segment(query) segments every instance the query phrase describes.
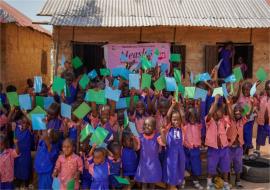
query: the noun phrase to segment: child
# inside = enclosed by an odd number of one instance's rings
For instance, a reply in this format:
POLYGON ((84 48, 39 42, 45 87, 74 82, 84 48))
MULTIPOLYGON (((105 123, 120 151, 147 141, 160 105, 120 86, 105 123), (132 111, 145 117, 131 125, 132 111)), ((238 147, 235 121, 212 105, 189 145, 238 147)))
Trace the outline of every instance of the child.
MULTIPOLYGON (((200 156, 201 136, 201 130, 202 126, 200 123, 200 109, 195 110, 194 108, 190 108, 187 114, 186 115, 186 119, 187 123, 185 124, 183 129, 184 133, 184 147, 186 163, 186 169, 191 172, 191 174, 193 178, 193 183, 195 188, 201 190, 203 189, 199 182, 199 177, 201 174, 201 161, 200 156)), ((195 104, 199 106, 201 105, 197 104, 195 104)))
POLYGON ((0 189, 14 189, 13 183, 14 177, 14 159, 18 157, 19 155, 19 149, 17 144, 17 140, 15 138, 14 140, 15 148, 17 149, 11 149, 7 148, 8 146, 8 140, 6 136, 2 134, 0 134, 0 189))
POLYGON ((57 117, 59 117, 60 108, 59 104, 55 103, 52 103, 48 109, 47 112, 48 113, 47 120, 48 124, 47 122, 47 128, 50 129, 54 129, 55 131, 59 131, 61 126, 61 120, 57 117))
POLYGON ((63 141, 63 145, 62 148, 63 154, 59 156, 56 162, 56 165, 53 173, 53 177, 59 177, 60 183, 60 189, 66 189, 67 187, 68 182, 72 180, 72 179, 75 180, 75 189, 78 190, 79 188, 79 180, 80 174, 83 170, 83 167, 81 158, 73 152, 73 144, 72 140, 67 138, 63 141))
POLYGON ((165 183, 169 185, 169 189, 175 189, 177 185, 183 184, 182 183, 184 178, 185 164, 185 156, 182 143, 182 132, 181 128, 183 124, 182 125, 182 120, 180 112, 180 110, 174 111, 174 109, 177 104, 177 102, 173 98, 172 103, 172 104, 168 112, 168 113, 167 117, 170 118, 170 122, 171 122, 167 129, 162 129, 161 132, 161 140, 163 145, 166 146, 165 159, 165 161, 163 169, 163 179, 165 183))
POLYGON ((15 174, 16 180, 18 180, 20 187, 21 185, 27 187, 28 187, 30 178, 31 176, 32 166, 31 149, 33 145, 33 135, 31 132, 29 121, 26 115, 20 111, 16 114, 18 118, 19 118, 17 122, 13 122, 12 124, 12 128, 14 131, 15 138, 18 140, 18 146, 20 151, 20 155, 19 157, 15 159, 15 174))
POLYGON ((228 146, 228 142, 226 132, 226 128, 229 127, 230 119, 226 116, 224 116, 224 106, 218 106, 219 95, 216 95, 214 103, 213 103, 207 116, 206 117, 206 134, 205 145, 208 146, 207 157, 207 168, 208 172, 207 185, 207 189, 213 189, 214 187, 212 180, 213 175, 216 175, 216 170, 219 165, 220 170, 223 175, 224 185, 224 189, 226 190, 230 189, 228 182, 228 173, 230 170, 230 158, 228 146))
POLYGON ((121 158, 121 147, 119 143, 117 142, 113 142, 113 141, 108 144, 109 155, 108 160, 110 165, 110 169, 109 184, 111 189, 120 188, 121 188, 121 186, 116 180, 114 176, 120 176, 121 174, 122 163, 121 158))
POLYGON ((260 156, 260 146, 264 146, 266 141, 267 135, 269 139, 268 143, 269 142, 270 144, 270 127, 269 123, 270 113, 270 100, 269 102, 270 96, 270 80, 267 80, 265 84, 265 95, 261 96, 259 102, 258 118, 257 119, 258 127, 257 131, 256 146, 256 150, 254 153, 257 157, 260 156))
POLYGON ((90 190, 91 189, 105 189, 103 190, 109 189, 109 183, 110 167, 108 162, 106 159, 106 153, 105 149, 101 148, 97 148, 96 150, 96 145, 94 144, 90 152, 90 156, 92 156, 88 159, 89 167, 89 172, 92 176, 92 181, 90 190))
POLYGON ((44 131, 44 134, 42 138, 39 142, 36 154, 35 156, 34 167, 35 170, 38 175, 38 189, 50 189, 52 186, 53 181, 52 176, 53 171, 59 152, 58 146, 55 143, 57 142, 56 135, 53 129, 49 129, 48 131, 44 131))
POLYGON ((80 188, 84 190, 90 189, 91 188, 91 184, 92 178, 89 172, 88 167, 88 157, 90 150, 89 139, 88 137, 85 141, 80 144, 80 155, 83 161, 83 171, 81 177, 81 184, 80 188))
POLYGON ((123 146, 121 160, 122 158, 122 162, 123 176, 128 178, 128 179, 132 178, 133 179, 135 175, 138 164, 138 158, 137 154, 135 150, 136 146, 136 142, 135 137, 129 132, 125 132, 124 130, 122 137, 122 144, 123 146))
POLYGON ((143 134, 140 135, 138 149, 140 149, 140 158, 135 177, 135 180, 139 182, 143 183, 143 189, 146 189, 148 184, 150 184, 148 188, 152 189, 154 188, 154 184, 161 181, 162 174, 161 163, 160 163, 158 155, 159 151, 159 146, 158 141, 157 139, 159 135, 155 132, 156 126, 156 122, 154 118, 153 117, 149 117, 145 119, 143 127, 143 134))
POLYGON ((230 152, 231 162, 233 165, 236 176, 236 178, 235 183, 237 188, 243 188, 240 181, 240 175, 242 171, 242 163, 243 147, 242 147, 244 143, 243 133, 243 129, 244 125, 248 119, 249 116, 253 109, 253 106, 247 115, 243 117, 242 116, 242 111, 243 111, 242 107, 238 104, 236 104, 233 111, 233 113, 230 105, 228 105, 229 114, 231 118, 232 122, 231 127, 228 128, 227 133, 228 140, 230 148, 230 152))

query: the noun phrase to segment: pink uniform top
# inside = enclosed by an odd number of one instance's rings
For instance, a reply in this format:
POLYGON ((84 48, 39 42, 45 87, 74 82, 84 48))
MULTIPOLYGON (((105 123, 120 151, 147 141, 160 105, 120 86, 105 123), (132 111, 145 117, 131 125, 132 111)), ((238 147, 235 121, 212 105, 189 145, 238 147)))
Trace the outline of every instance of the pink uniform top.
POLYGON ((268 109, 269 120, 270 118, 270 96, 269 98, 265 95, 261 97, 260 96, 260 101, 258 109, 258 116, 257 121, 258 125, 264 125, 265 121, 264 117, 265 115, 266 109, 268 109))
POLYGON ((246 97, 242 95, 241 95, 238 101, 238 103, 242 106, 246 104, 249 106, 251 106, 251 102, 250 97, 246 97))
MULTIPOLYGON (((60 187, 61 190, 65 190, 66 188, 67 183, 71 180, 75 178, 75 176, 78 171, 82 172, 83 170, 83 165, 82 160, 78 155, 74 154, 70 155, 72 156, 66 157, 64 155, 60 155, 57 160, 55 168, 58 172, 58 176, 61 184, 60 187)), ((76 190, 79 189, 79 179, 75 179, 75 188, 76 190)))
POLYGON ((3 182, 12 182, 14 179, 14 159, 19 156, 18 155, 15 150, 16 149, 5 149, 0 155, 0 181, 3 182))
POLYGON ((236 144, 240 143, 238 144, 241 146, 244 144, 243 133, 244 124, 247 122, 247 118, 245 117, 243 117, 243 118, 237 121, 233 121, 232 120, 231 125, 227 130, 227 136, 229 144, 229 146, 233 146, 231 145, 236 144), (235 141, 238 139, 238 142, 236 142, 235 141))
POLYGON ((0 127, 1 127, 7 124, 8 119, 7 118, 5 114, 2 114, 0 117, 0 127))
POLYGON ((220 148, 219 147, 218 137, 220 140, 220 145, 221 147, 225 147, 228 146, 229 143, 228 142, 226 133, 226 129, 230 127, 230 119, 227 117, 229 116, 224 116, 223 118, 218 121, 216 121, 212 118, 207 122, 206 120, 206 135, 205 144, 210 147, 216 148, 220 148))
POLYGON ((201 145, 201 131, 202 125, 200 124, 191 124, 187 123, 189 124, 184 125, 183 129, 184 141, 184 146, 191 149, 192 148, 200 147, 201 145))

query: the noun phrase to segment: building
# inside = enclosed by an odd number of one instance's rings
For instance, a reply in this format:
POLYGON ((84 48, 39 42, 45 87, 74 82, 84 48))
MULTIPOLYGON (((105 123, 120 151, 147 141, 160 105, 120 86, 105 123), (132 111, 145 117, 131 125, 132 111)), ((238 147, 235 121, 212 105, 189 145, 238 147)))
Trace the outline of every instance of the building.
POLYGON ((249 69, 246 74, 247 77, 252 78, 259 67, 263 67, 270 73, 270 3, 266 0, 154 0, 47 0, 39 15, 42 16, 51 16, 51 21, 48 23, 53 25, 53 39, 55 44, 57 63, 60 64, 62 54, 69 60, 74 56, 80 56, 90 69, 101 66, 104 53, 102 47, 106 44, 130 44, 146 42, 151 42, 156 43, 165 42, 171 44, 171 52, 180 53, 183 59, 182 64, 182 69, 188 68, 196 73, 202 72, 206 70, 209 72, 218 61, 218 48, 228 41, 232 41, 235 46, 235 54, 231 62, 236 62, 239 57, 243 57, 249 69))
POLYGON ((48 83, 50 80, 51 74, 50 54, 50 50, 52 47, 52 41, 51 34, 40 26, 32 23, 30 19, 14 8, 8 4, 1 0, 0 5, 0 18, 1 50, 0 75, 1 81, 5 87, 8 85, 15 85, 20 93, 26 86, 26 78, 32 78, 35 76, 42 76, 44 82, 48 83))

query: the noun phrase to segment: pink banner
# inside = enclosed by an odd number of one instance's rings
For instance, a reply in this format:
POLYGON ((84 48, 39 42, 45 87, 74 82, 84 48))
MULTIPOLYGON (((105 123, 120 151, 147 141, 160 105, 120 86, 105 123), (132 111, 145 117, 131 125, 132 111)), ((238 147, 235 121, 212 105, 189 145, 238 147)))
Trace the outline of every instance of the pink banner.
MULTIPOLYGON (((146 55, 150 56, 150 60, 152 59, 154 54, 155 50, 159 50, 159 54, 157 62, 159 65, 165 63, 165 64, 169 64, 170 54, 170 44, 168 43, 144 43, 140 44, 109 44, 104 46, 104 51, 105 59, 107 66, 107 68, 123 67, 125 64, 125 62, 121 62, 120 58, 122 53, 127 60, 128 63, 133 65, 132 68, 139 64, 140 62, 140 58, 141 56, 146 54, 146 55)), ((168 68, 170 68, 169 65, 168 68)))

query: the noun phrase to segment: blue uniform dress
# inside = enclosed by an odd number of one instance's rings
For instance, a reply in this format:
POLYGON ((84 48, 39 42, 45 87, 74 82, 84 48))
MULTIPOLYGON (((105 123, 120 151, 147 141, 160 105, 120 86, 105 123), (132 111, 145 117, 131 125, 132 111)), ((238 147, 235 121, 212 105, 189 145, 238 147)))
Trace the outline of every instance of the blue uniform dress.
MULTIPOLYGON (((91 188, 91 184, 92 178, 89 172, 89 170, 84 167, 83 166, 83 171, 81 175, 81 189, 89 189, 91 188)), ((81 157, 83 161, 83 165, 85 166, 85 159, 82 157, 81 157)))
POLYGON ((121 186, 122 185, 118 183, 114 176, 120 176, 121 172, 121 168, 122 162, 121 164, 121 159, 120 159, 116 161, 112 159, 108 159, 108 161, 110 165, 110 170, 109 183, 110 187, 116 188, 120 188, 121 186))
POLYGON ((77 89, 78 88, 74 87, 75 86, 71 84, 69 87, 70 96, 69 97, 65 97, 65 103, 69 104, 70 105, 75 102, 77 94, 77 89))
POLYGON ((181 128, 177 128, 171 127, 167 135, 166 140, 166 154, 165 161, 163 169, 163 179, 165 183, 176 186, 176 185, 180 185, 183 181, 184 177, 185 165, 185 156, 183 148, 182 139, 183 141, 181 128))
POLYGON ((142 135, 139 137, 141 145, 140 152, 140 158, 138 166, 135 177, 135 180, 139 182, 146 183, 156 183, 161 181, 162 177, 162 171, 161 164, 159 158, 159 145, 157 141, 157 139, 159 135, 155 134, 153 138, 149 139, 147 139, 142 135))
POLYGON ((38 145, 36 156, 35 155, 34 168, 35 170, 38 175, 38 189, 51 189, 53 181, 52 177, 52 173, 59 153, 59 149, 58 149, 57 145, 52 144, 51 150, 49 153, 45 142, 46 141, 41 140, 38 145))
POLYGON ((91 190, 109 190, 109 163, 106 161, 101 164, 97 165, 94 165, 93 172, 94 172, 92 177, 91 190))
POLYGON ((74 125, 73 127, 69 128, 68 135, 71 140, 76 144, 77 140, 77 129, 74 125))
POLYGON ((244 139, 244 146, 243 144, 244 149, 249 149, 253 148, 252 139, 253 130, 254 120, 250 120, 252 121, 249 121, 245 123, 243 128, 245 129, 243 131, 244 135, 243 133, 244 139))
POLYGON ((138 163, 138 157, 136 151, 132 148, 128 148, 124 147, 122 151, 122 155, 121 157, 122 161, 123 175, 126 176, 134 177, 137 169, 138 163))
POLYGON ((222 61, 218 71, 218 77, 221 78, 225 78, 231 75, 232 71, 231 55, 231 51, 224 48, 223 48, 221 52, 221 59, 223 59, 223 61, 222 61))
POLYGON ((48 122, 47 127, 49 129, 53 129, 57 131, 59 131, 61 126, 61 120, 57 118, 53 119, 52 119, 48 122))
POLYGON ((29 129, 23 130, 22 131, 18 125, 17 124, 15 131, 15 136, 18 141, 18 147, 20 151, 20 156, 15 159, 14 169, 15 167, 14 173, 16 178, 20 180, 29 180, 31 175, 32 167, 31 149, 33 141, 33 136, 30 131, 29 129))

